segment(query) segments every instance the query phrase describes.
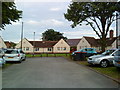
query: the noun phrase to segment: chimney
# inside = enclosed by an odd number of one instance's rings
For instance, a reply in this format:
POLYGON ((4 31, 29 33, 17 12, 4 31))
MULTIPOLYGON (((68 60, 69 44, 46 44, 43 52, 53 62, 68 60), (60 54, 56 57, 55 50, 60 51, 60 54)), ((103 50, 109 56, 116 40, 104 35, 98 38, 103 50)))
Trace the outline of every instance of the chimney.
POLYGON ((114 31, 112 30, 110 30, 110 39, 114 38, 113 37, 114 31))

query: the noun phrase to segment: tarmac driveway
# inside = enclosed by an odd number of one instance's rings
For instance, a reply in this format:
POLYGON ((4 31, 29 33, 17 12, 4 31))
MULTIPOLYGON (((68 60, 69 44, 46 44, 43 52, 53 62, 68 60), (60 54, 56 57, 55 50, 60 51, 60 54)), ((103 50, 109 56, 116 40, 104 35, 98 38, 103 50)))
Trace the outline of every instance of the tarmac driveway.
POLYGON ((2 84, 3 88, 118 88, 118 84, 110 79, 105 77, 104 76, 97 73, 88 69, 85 67, 81 66, 62 57, 43 57, 39 58, 26 58, 28 59, 20 64, 15 64, 4 70, 3 69, 2 76, 2 84))

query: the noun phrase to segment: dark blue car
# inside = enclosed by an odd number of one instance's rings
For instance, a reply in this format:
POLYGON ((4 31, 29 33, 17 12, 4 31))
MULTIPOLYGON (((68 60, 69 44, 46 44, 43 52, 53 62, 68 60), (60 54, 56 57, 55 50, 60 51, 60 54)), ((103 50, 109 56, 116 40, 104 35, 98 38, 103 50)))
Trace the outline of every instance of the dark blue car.
POLYGON ((78 60, 83 59, 83 57, 87 57, 97 54, 96 49, 94 48, 84 48, 77 51, 74 51, 72 54, 72 58, 78 60))
POLYGON ((84 48, 77 51, 75 51, 71 54, 79 53, 83 53, 87 56, 89 57, 89 56, 97 54, 96 49, 94 48, 84 48))

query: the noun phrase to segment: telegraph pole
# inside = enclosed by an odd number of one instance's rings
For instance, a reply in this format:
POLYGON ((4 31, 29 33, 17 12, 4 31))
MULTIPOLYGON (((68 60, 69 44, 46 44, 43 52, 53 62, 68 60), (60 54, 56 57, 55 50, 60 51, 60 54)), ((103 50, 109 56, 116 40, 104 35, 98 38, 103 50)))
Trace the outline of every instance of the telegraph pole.
POLYGON ((34 57, 34 53, 35 45, 35 33, 34 31, 33 42, 33 55, 34 57))
POLYGON ((120 16, 120 12, 116 13, 116 39, 117 37, 116 42, 116 48, 120 47, 119 46, 120 33, 119 29, 120 29, 119 27, 120 21, 119 22, 120 16))
POLYGON ((21 48, 22 50, 22 45, 23 33, 23 23, 22 21, 22 25, 21 34, 21 48))

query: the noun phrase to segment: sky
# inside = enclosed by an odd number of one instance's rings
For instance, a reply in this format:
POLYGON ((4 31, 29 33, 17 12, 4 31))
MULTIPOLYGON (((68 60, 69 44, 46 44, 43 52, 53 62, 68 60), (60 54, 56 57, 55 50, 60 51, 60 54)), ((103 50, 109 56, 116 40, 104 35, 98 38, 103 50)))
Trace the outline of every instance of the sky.
MULTIPOLYGON (((12 25, 7 25, 5 28, 5 30, 0 31, 0 37, 1 35, 4 40, 4 41, 8 41, 19 42, 21 37, 22 23, 23 21, 23 29, 24 33, 23 37, 28 39, 29 40, 33 40, 34 36, 34 31, 35 33, 35 40, 41 40, 42 36, 42 33, 46 31, 48 29, 55 29, 53 30, 58 31, 65 34, 62 34, 69 39, 75 39, 82 38, 84 36, 88 36, 98 38, 97 36, 90 26, 86 26, 83 22, 83 25, 82 26, 78 26, 74 28, 71 28, 71 26, 72 22, 70 22, 64 18, 64 13, 66 13, 68 7, 71 2, 70 0, 35 0, 15 0, 16 5, 18 10, 22 10, 23 12, 22 16, 23 18, 18 22, 13 22, 12 25)), ((114 24, 109 28, 115 30, 115 24, 114 24)))

